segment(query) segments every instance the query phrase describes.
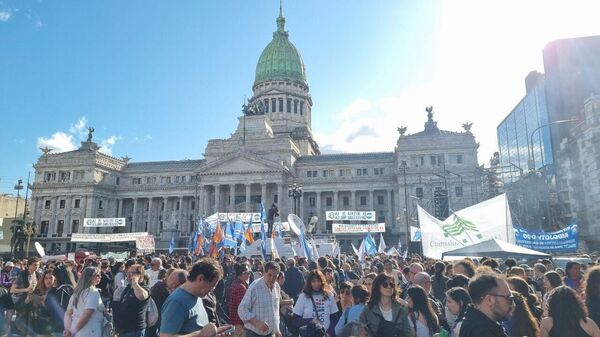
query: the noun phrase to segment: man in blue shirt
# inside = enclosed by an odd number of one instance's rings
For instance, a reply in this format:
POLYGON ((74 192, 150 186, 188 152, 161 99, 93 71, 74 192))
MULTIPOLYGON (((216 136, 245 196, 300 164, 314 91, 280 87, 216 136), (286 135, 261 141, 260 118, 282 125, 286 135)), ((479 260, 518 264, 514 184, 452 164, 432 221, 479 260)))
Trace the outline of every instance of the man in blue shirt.
POLYGON ((167 299, 163 305, 161 313, 160 337, 212 337, 220 335, 232 326, 228 325, 217 328, 213 323, 209 323, 208 316, 203 304, 202 298, 206 296, 216 285, 222 276, 223 272, 221 267, 216 260, 209 258, 203 258, 194 264, 189 274, 186 282, 175 290, 167 299))

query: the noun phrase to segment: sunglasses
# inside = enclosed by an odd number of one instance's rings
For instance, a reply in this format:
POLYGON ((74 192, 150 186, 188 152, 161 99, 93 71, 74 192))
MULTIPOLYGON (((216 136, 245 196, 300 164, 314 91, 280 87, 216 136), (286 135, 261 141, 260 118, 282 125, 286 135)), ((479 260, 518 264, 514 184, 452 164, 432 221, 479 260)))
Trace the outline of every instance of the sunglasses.
POLYGON ((345 295, 347 295, 351 294, 351 290, 349 289, 344 289, 346 290, 342 290, 341 293, 345 295))
POLYGON ((393 289, 395 288, 395 283, 391 282, 385 282, 380 285, 384 288, 388 288, 393 289))

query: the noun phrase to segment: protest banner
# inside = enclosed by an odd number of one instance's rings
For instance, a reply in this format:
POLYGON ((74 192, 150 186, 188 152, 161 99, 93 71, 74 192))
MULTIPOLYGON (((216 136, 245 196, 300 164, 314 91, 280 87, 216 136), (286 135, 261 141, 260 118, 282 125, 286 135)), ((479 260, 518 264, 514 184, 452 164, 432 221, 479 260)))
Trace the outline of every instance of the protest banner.
POLYGON ((376 221, 375 216, 376 216, 375 211, 326 211, 326 220, 329 221, 376 221))
POLYGON ((152 235, 147 235, 145 236, 141 236, 136 238, 136 251, 138 255, 140 255, 151 254, 155 252, 155 243, 154 236, 152 235))
POLYGON ((564 228, 557 231, 549 232, 538 231, 515 227, 516 243, 520 246, 535 250, 549 252, 574 252, 578 250, 579 236, 578 223, 575 221, 564 228))
POLYGON ((126 222, 124 218, 84 218, 83 227, 124 227, 126 222))
POLYGON ((343 233, 366 233, 369 231, 374 233, 379 232, 385 232, 385 223, 369 224, 338 224, 334 223, 332 226, 332 233, 336 234, 343 233))
POLYGON ((73 233, 71 238, 71 242, 96 242, 101 243, 114 242, 118 242, 135 241, 137 237, 149 235, 147 232, 134 232, 132 233, 125 233, 103 234, 77 233, 73 233))

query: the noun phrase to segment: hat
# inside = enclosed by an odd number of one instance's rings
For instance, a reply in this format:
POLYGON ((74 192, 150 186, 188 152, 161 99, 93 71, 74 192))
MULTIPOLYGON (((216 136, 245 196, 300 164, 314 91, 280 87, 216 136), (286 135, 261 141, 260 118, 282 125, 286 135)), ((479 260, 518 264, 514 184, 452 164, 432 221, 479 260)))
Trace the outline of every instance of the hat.
POLYGON ((7 267, 14 267, 14 263, 10 261, 9 261, 7 262, 6 262, 4 266, 7 267))

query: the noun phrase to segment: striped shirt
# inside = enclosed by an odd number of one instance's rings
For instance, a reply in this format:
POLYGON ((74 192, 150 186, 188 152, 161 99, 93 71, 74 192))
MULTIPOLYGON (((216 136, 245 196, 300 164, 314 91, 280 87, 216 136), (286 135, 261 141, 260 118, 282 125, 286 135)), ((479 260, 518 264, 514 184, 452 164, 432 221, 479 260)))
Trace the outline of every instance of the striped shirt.
POLYGON ((272 290, 268 288, 263 278, 259 278, 252 283, 248 288, 238 308, 238 315, 243 322, 246 328, 260 335, 269 335, 279 332, 279 306, 281 297, 279 284, 276 281, 272 290), (268 332, 262 332, 255 326, 248 321, 254 319, 265 322, 269 327, 268 332))

